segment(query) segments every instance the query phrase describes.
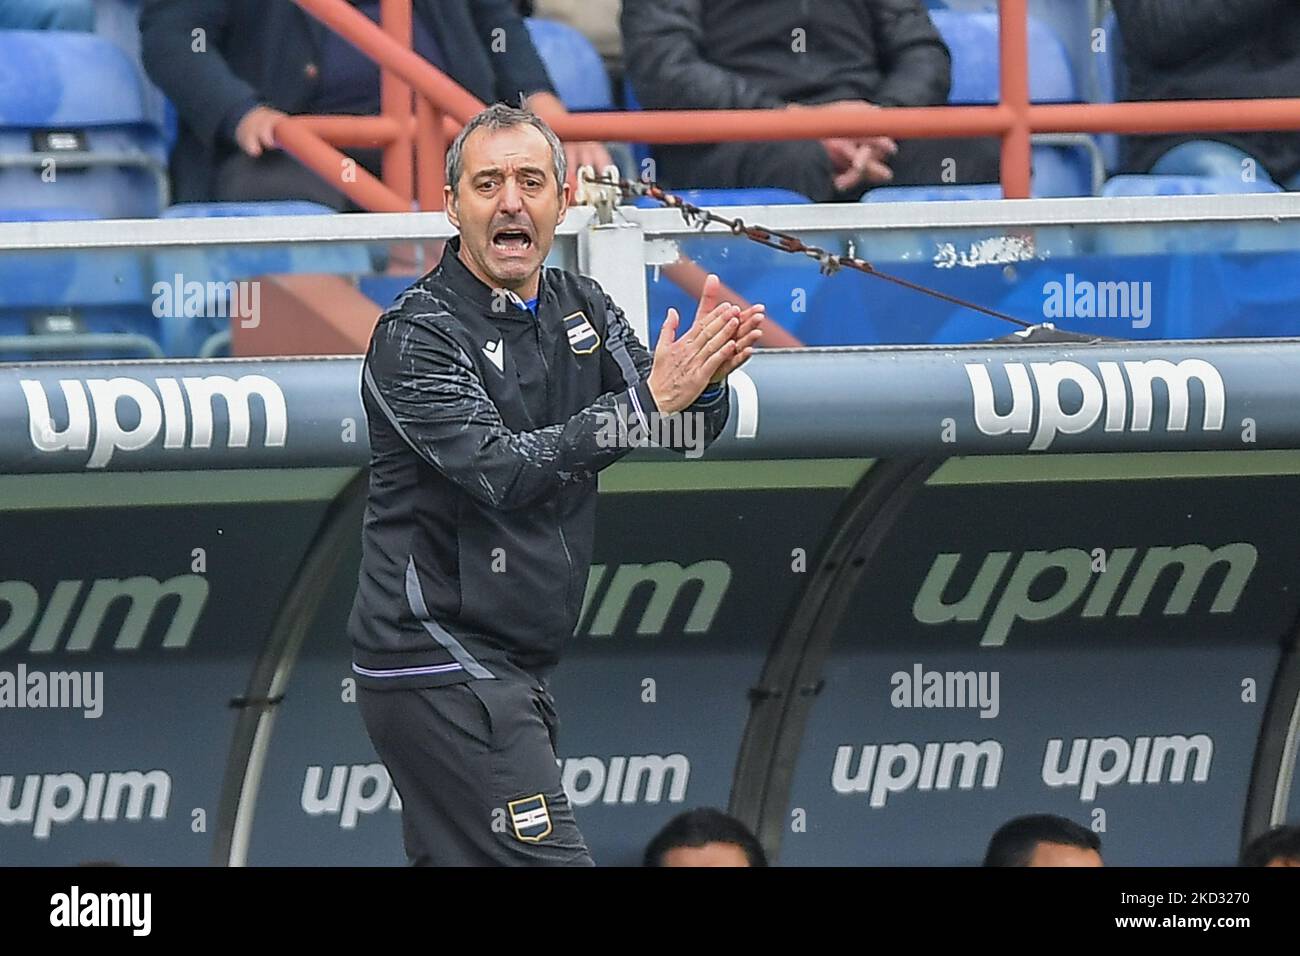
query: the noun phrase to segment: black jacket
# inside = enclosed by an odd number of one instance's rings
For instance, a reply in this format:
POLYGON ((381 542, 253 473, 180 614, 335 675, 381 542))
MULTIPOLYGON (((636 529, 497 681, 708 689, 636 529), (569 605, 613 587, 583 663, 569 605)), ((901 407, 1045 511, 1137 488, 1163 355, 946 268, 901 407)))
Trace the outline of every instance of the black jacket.
POLYGON ((790 102, 820 103, 843 99, 864 99, 883 106, 943 105, 950 86, 950 55, 930 20, 922 0, 623 0, 622 17, 626 65, 639 101, 648 109, 729 109, 781 107, 790 102))
MULTIPOLYGON (((362 392, 371 445, 371 465, 358 588, 348 626, 359 683, 381 689, 435 685, 477 678, 545 678, 577 624, 592 558, 598 471, 627 454, 627 444, 607 440, 619 422, 631 426, 656 410, 646 382, 652 361, 618 308, 593 280, 544 268, 536 315, 490 290, 462 265, 454 239, 438 267, 409 288, 379 320, 363 365, 362 392)), ((726 388, 691 408, 702 415, 705 446, 718 437, 730 413, 726 388)))
MULTIPOLYGON (((200 201, 210 198, 215 162, 236 147, 222 132, 253 106, 266 103, 288 113, 300 113, 313 98, 318 84, 316 64, 325 27, 290 0, 146 0, 140 18, 142 60, 149 75, 175 105, 181 126, 171 163, 175 201, 200 201)), ((554 90, 512 0, 413 0, 413 13, 430 28, 447 62, 448 74, 484 102, 517 101, 522 94, 554 90), (504 51, 493 54, 494 29, 503 29, 504 51)))
MULTIPOLYGON (((1156 100, 1289 97, 1300 96, 1300 5, 1292 0, 1115 0, 1123 47, 1127 81, 1126 100, 1156 100)), ((1125 170, 1144 173, 1169 149, 1191 139, 1214 139, 1232 144, 1256 157, 1279 183, 1300 171, 1300 133, 1287 131, 1263 133, 1187 133, 1125 138, 1125 170)))

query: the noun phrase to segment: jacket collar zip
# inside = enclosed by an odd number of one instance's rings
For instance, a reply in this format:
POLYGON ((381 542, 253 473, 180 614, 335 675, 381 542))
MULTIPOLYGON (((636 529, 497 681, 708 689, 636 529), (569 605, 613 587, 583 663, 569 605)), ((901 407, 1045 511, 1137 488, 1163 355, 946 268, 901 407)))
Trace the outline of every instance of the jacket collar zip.
MULTIPOLYGON (((506 298, 505 310, 493 309, 498 301, 497 293, 469 270, 459 257, 460 239, 458 235, 448 241, 444 254, 435 272, 449 287, 478 307, 487 319, 535 322, 535 317, 519 296, 508 290, 502 290, 506 298)), ((539 311, 546 296, 545 267, 543 267, 538 292, 538 307, 539 311)))

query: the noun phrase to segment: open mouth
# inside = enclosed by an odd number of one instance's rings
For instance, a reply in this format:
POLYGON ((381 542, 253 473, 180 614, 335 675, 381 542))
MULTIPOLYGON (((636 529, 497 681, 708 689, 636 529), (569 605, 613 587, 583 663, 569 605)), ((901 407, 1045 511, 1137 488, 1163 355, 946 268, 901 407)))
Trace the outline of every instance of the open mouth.
POLYGON ((492 244, 498 251, 506 253, 515 253, 527 251, 532 247, 533 241, 529 232, 523 229, 507 227, 496 231, 492 235, 492 244))

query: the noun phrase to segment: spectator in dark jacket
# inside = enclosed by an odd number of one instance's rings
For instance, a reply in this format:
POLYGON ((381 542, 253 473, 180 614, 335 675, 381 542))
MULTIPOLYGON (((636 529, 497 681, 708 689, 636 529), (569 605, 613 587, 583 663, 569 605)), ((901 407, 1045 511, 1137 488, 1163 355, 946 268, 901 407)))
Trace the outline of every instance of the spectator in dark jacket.
MULTIPOLYGON (((175 104, 182 124, 172 160, 173 192, 177 201, 306 199, 345 209, 347 203, 341 192, 275 148, 274 126, 283 115, 307 113, 376 114, 379 109, 379 69, 370 59, 289 0, 146 0, 141 16, 142 57, 149 76, 175 104)), ((520 101, 548 116, 563 110, 512 0, 413 0, 413 44, 416 51, 483 101, 520 101)), ((590 162, 601 169, 610 159, 600 144, 567 144, 570 167, 590 162)), ((379 171, 379 150, 348 151, 375 174, 379 171)), ((377 22, 379 0, 354 0, 355 7, 377 22)))
MULTIPOLYGON (((1291 0, 1114 0, 1122 41, 1127 79, 1126 98, 1133 101, 1158 100, 1289 97, 1300 96, 1300 5, 1291 0)), ((1126 138, 1124 167, 1132 173, 1268 178, 1290 189, 1300 188, 1300 133, 1289 131, 1257 133, 1184 133, 1126 138)))
MULTIPOLYGON (((880 106, 931 106, 946 103, 950 85, 950 56, 919 0, 624 0, 622 19, 626 63, 638 100, 649 109, 784 109, 863 101, 880 106)), ((957 160, 958 182, 996 181, 996 145, 979 141, 928 140, 897 144, 885 136, 798 141, 660 147, 656 152, 659 180, 674 187, 780 187, 800 192, 817 201, 857 198, 870 183, 916 184, 941 181, 944 158, 967 152, 957 160)))

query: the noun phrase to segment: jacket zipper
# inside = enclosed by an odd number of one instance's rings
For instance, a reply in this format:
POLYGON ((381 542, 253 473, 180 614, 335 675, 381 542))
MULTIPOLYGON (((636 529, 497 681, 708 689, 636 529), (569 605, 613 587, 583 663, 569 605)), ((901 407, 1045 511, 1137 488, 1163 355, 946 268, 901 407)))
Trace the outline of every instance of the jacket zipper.
MULTIPOLYGON (((560 541, 564 550, 568 567, 568 579, 565 598, 565 605, 566 617, 571 615, 572 596, 574 581, 574 567, 572 557, 567 545, 559 513, 558 501, 555 507, 556 518, 560 541)), ((576 629, 579 622, 575 622, 576 629)))
MULTIPOLYGON (((549 366, 546 360, 540 337, 540 318, 536 315, 532 323, 536 348, 543 371, 548 407, 551 401, 551 379, 549 366)), ((541 305, 539 300, 538 312, 540 315, 541 305)))
MULTIPOLYGON (((574 581, 574 567, 572 557, 564 534, 560 512, 560 503, 558 497, 551 503, 560 542, 565 553, 568 570, 568 578, 565 595, 565 609, 566 617, 571 616, 572 596, 574 581)), ((551 379, 549 367, 542 347, 540 331, 541 293, 539 289, 539 300, 537 313, 532 323, 536 348, 544 372, 545 388, 549 406, 551 399, 551 379)))

